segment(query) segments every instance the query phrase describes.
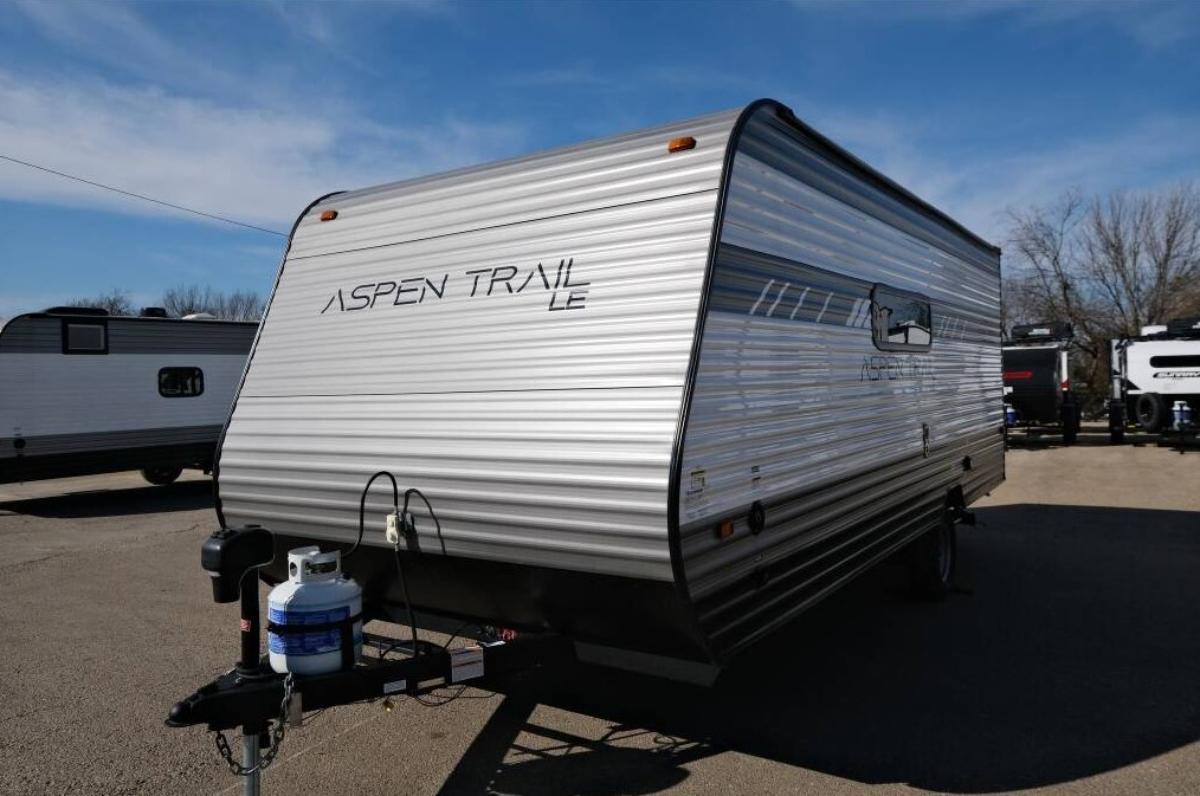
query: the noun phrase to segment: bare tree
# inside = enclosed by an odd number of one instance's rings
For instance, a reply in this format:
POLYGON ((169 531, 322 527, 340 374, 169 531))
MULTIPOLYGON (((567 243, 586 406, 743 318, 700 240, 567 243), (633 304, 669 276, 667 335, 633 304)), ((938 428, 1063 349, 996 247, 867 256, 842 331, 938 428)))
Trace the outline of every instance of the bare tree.
POLYGON ((231 320, 250 321, 257 321, 261 319, 265 309, 265 303, 260 295, 247 291, 235 291, 228 294, 218 294, 218 299, 215 303, 219 311, 215 313, 218 317, 231 320))
POLYGON ((209 312, 212 304, 212 288, 192 284, 173 287, 164 292, 161 303, 170 316, 183 317, 187 315, 204 312, 209 312))
POLYGON ((137 313, 127 291, 114 288, 105 293, 100 294, 94 297, 77 299, 68 302, 65 306, 78 307, 97 307, 107 310, 110 315, 132 315, 137 313))
POLYGON ((1145 324, 1162 322, 1196 308, 1196 281, 1200 274, 1200 195, 1191 185, 1181 185, 1165 193, 1134 196, 1118 193, 1094 202, 1089 210, 1083 240, 1086 259, 1083 264, 1085 272, 1095 285, 1102 315, 1109 325, 1124 333, 1135 333, 1145 324))
POLYGON ((180 317, 196 313, 208 313, 217 318, 228 320, 260 320, 265 308, 263 299, 257 294, 247 291, 235 291, 228 294, 208 288, 193 284, 174 287, 164 292, 162 304, 170 315, 180 317))
POLYGON ((1200 194, 1194 185, 1182 184, 1163 192, 1140 194, 1118 192, 1086 201, 1077 190, 1069 190, 1052 205, 1010 211, 1010 251, 1017 262, 1005 278, 1005 320, 1069 320, 1076 329, 1076 343, 1082 355, 1076 379, 1082 378, 1095 390, 1102 391, 1107 375, 1104 366, 1108 338, 1139 333, 1141 327, 1200 311, 1200 194))

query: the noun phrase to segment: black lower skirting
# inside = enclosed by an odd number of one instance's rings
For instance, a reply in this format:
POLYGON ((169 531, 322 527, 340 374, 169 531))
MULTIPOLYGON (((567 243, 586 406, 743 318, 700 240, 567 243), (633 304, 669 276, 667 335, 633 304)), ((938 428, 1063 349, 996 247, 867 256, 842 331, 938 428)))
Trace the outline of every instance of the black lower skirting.
POLYGON ((151 468, 193 467, 211 471, 216 442, 215 435, 210 441, 173 445, 120 448, 42 455, 19 455, 0 458, 0 483, 9 483, 151 468))
MULTIPOLYGON (((530 631, 553 631, 577 640, 685 659, 706 661, 703 645, 693 632, 694 623, 674 583, 475 559, 402 551, 401 559, 419 626, 444 628, 455 623, 469 622, 530 631)), ((343 568, 364 587, 364 614, 407 624, 394 550, 389 547, 363 546, 345 561, 343 568)), ((287 579, 287 550, 315 543, 310 539, 277 535, 276 556, 263 575, 270 583, 287 579)), ((321 549, 334 549, 334 545, 321 541, 321 549)))

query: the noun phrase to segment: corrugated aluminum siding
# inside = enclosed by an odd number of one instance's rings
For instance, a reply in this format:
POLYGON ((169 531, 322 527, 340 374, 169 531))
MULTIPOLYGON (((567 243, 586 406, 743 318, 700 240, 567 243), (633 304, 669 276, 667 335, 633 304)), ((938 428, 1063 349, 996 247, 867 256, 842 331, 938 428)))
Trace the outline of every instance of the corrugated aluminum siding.
MULTIPOLYGON (((669 469, 728 134, 737 114, 728 113, 513 161, 331 197, 300 221, 220 454, 219 495, 227 523, 259 522, 276 531, 317 539, 350 540, 355 535, 359 492, 371 473, 384 469, 427 493, 443 523, 442 540, 418 510, 420 545, 453 555, 662 580, 672 579, 667 530, 669 469), (668 155, 667 141, 682 134, 696 137, 696 149, 668 155), (576 304, 565 310, 571 289, 556 290, 569 262, 576 304), (323 209, 337 209, 336 221, 317 221, 323 209)), ((386 488, 375 487, 364 543, 381 545, 386 488)))
MULTIPOLYGON (((819 533, 848 528, 877 511, 914 500, 919 493, 965 480, 970 487, 997 482, 1002 473, 998 255, 835 163, 768 106, 747 122, 734 160, 684 448, 678 495, 682 550, 689 591, 697 602, 800 550, 819 533), (876 282, 926 295, 933 306, 934 344, 928 353, 888 353, 874 347, 870 327, 870 289, 876 282), (755 499, 770 504, 790 495, 808 494, 795 505, 769 513, 767 531, 752 535, 741 513, 755 499), (734 538, 719 541, 714 532, 715 520, 739 511, 734 538), (836 484, 862 479, 856 494, 836 498, 836 484), (933 456, 924 464, 922 423, 928 423, 933 456), (964 477, 960 462, 964 455, 973 455, 976 469, 964 477)), ((733 645, 752 631, 730 627, 748 619, 750 607, 707 628, 733 645)), ((798 607, 796 598, 770 607, 779 622, 798 607)), ((769 621, 755 619, 756 634, 769 621)))
MULTIPOLYGON (((107 354, 62 354, 61 326, 75 318, 35 314, 12 319, 0 334, 0 438, 23 438, 22 455, 29 457, 90 450, 106 450, 130 445, 185 444, 206 438, 215 441, 216 431, 227 418, 256 328, 255 324, 92 317, 76 319, 87 324, 101 322, 107 329, 107 354), (162 367, 200 367, 204 376, 204 392, 198 396, 165 398, 158 393, 158 373, 162 367)), ((0 447, 0 456, 15 456, 17 451, 9 444, 0 447)))

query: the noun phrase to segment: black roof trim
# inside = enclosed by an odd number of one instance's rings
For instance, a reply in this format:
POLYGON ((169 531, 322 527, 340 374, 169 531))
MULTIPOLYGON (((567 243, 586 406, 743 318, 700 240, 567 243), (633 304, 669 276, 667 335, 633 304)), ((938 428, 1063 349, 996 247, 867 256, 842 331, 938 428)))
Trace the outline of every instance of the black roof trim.
POLYGON ((224 319, 188 319, 169 317, 164 317, 133 315, 117 315, 90 313, 86 312, 80 313, 64 311, 67 308, 52 308, 44 311, 26 313, 13 317, 9 322, 22 318, 68 318, 73 317, 93 319, 100 318, 111 321, 119 321, 185 323, 194 324, 257 325, 260 321, 243 321, 224 319))

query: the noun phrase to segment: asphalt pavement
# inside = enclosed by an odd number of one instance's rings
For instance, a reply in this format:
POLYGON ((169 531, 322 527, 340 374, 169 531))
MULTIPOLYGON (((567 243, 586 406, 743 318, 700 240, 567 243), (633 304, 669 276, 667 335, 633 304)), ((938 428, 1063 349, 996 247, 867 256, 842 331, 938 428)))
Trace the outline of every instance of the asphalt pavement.
MULTIPOLYGON (((498 694, 469 689, 453 702, 430 708, 404 699, 391 714, 369 704, 325 711, 287 735, 280 758, 264 777, 264 793, 445 794, 860 793, 1044 791, 1065 794, 1200 794, 1200 451, 1183 454, 1148 444, 1109 447, 1103 434, 1085 433, 1076 447, 1033 438, 1008 454, 1008 481, 977 505, 981 526, 961 532, 959 589, 945 604, 909 600, 898 565, 884 564, 739 658, 711 690, 582 665, 520 679, 498 694)), ((220 762, 211 736, 201 729, 169 729, 162 724, 170 705, 230 665, 237 652, 237 606, 215 604, 198 562, 200 544, 215 525, 209 480, 194 475, 168 487, 147 487, 135 473, 0 486, 0 793, 236 793, 239 785, 220 762)))

